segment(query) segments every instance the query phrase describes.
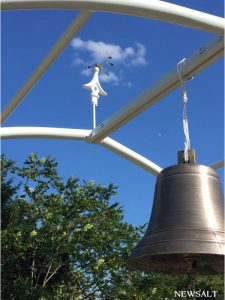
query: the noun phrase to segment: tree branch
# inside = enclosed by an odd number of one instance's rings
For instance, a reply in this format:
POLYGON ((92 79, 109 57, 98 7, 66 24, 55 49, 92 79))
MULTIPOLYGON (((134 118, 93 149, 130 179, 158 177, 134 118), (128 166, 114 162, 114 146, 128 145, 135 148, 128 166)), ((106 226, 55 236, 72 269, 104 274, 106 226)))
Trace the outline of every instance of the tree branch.
POLYGON ((45 286, 47 282, 47 278, 52 266, 52 263, 50 263, 47 273, 46 273, 42 287, 46 287, 45 286))
POLYGON ((53 263, 51 263, 49 268, 45 277, 44 282, 42 286, 42 287, 46 287, 45 286, 47 283, 56 273, 62 266, 67 264, 67 262, 71 259, 68 259, 64 264, 60 264, 50 276, 48 277, 52 264, 53 263))

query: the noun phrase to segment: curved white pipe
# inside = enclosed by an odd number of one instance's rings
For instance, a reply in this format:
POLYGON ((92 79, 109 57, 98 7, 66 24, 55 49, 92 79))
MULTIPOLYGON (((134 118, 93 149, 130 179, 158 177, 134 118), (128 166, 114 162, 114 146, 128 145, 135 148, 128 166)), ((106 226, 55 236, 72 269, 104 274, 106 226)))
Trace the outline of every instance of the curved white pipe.
POLYGON ((86 10, 108 12, 119 13, 154 19, 167 22, 181 25, 192 28, 210 32, 220 35, 224 35, 224 27, 225 29, 224 19, 219 17, 170 3, 156 0, 28 0, 2 0, 1 5, 2 10, 32 9, 71 9, 86 10))
MULTIPOLYGON (((3 139, 29 138, 52 138, 63 139, 84 140, 89 142, 89 136, 92 130, 74 129, 60 128, 38 127, 2 127, 0 130, 0 137, 3 139)), ((144 157, 132 150, 117 142, 112 139, 107 137, 99 144, 111 151, 130 161, 140 167, 144 169, 154 176, 156 176, 160 173, 162 169, 157 165, 148 159, 144 157)))
POLYGON ((132 162, 138 166, 144 169, 150 173, 155 176, 158 176, 159 174, 162 170, 163 169, 148 159, 144 157, 136 152, 123 145, 108 137, 101 141, 101 145, 111 151, 123 157, 132 162))
POLYGON ((3 127, 1 128, 0 129, 0 135, 2 139, 6 139, 27 138, 48 138, 67 139, 82 140, 86 140, 91 131, 92 130, 76 129, 59 128, 41 127, 3 127))

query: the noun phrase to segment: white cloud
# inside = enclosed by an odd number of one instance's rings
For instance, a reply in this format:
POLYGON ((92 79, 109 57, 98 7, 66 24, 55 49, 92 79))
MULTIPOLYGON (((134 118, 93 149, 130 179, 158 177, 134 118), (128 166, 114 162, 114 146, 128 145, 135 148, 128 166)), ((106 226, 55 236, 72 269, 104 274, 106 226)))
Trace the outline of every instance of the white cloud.
POLYGON ((71 41, 71 45, 75 48, 82 48, 85 42, 81 39, 79 38, 75 38, 71 41))
POLYGON ((131 87, 133 83, 129 82, 124 82, 124 79, 116 74, 116 72, 127 69, 132 67, 143 66, 147 64, 146 55, 146 48, 142 43, 137 43, 131 47, 131 46, 124 48, 117 44, 110 43, 106 43, 102 41, 86 40, 86 41, 79 38, 74 38, 71 43, 71 45, 76 52, 76 57, 71 65, 85 67, 86 69, 81 70, 81 74, 88 76, 90 75, 90 69, 87 69, 87 65, 92 65, 96 63, 102 63, 106 61, 108 57, 112 57, 112 60, 115 66, 112 73, 107 68, 107 72, 110 72, 110 76, 103 73, 100 74, 100 80, 104 82, 110 82, 116 84, 122 82, 124 86, 131 87))
POLYGON ((146 65, 147 63, 147 61, 145 57, 146 53, 146 49, 144 45, 140 43, 136 43, 137 48, 136 55, 132 60, 131 63, 136 66, 139 65, 146 65))
POLYGON ((122 85, 128 88, 130 88, 134 85, 132 83, 128 81, 129 82, 126 82, 122 85))
MULTIPOLYGON (((142 65, 147 63, 145 56, 146 54, 146 49, 144 45, 140 43, 136 43, 135 47, 128 47, 123 49, 121 46, 114 44, 106 43, 101 41, 97 42, 92 40, 85 41, 80 38, 76 38, 72 40, 71 45, 74 49, 79 50, 87 51, 90 55, 93 62, 100 63, 104 61, 107 57, 111 56, 115 62, 122 62, 129 61, 130 63, 135 65, 142 64, 142 65)), ((75 61, 80 63, 80 59, 79 61, 76 57, 75 61)))
POLYGON ((83 65, 85 63, 84 60, 79 57, 76 57, 73 62, 74 67, 76 65, 83 65))
POLYGON ((90 76, 92 72, 91 73, 91 69, 85 68, 87 69, 82 69, 80 73, 83 75, 88 76, 90 76))

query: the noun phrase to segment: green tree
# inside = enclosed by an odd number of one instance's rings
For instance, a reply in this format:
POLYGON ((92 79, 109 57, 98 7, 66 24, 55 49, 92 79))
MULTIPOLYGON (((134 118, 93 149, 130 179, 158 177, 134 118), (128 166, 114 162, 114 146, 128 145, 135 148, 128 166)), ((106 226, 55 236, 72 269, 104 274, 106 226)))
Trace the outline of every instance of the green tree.
POLYGON ((6 160, 4 155, 2 155, 1 166, 1 229, 3 230, 7 227, 9 220, 9 216, 10 206, 12 199, 13 195, 15 194, 19 187, 19 185, 14 185, 13 182, 13 175, 14 175, 17 168, 14 166, 14 162, 11 160, 6 160), (8 173, 12 174, 10 175, 12 176, 8 177, 8 173))
MULTIPOLYGON (((148 274, 137 272, 130 272, 126 267, 126 260, 131 251, 145 230, 145 226, 135 227, 124 221, 123 211, 118 202, 113 201, 112 197, 116 194, 116 187, 112 184, 105 186, 91 182, 80 181, 71 177, 65 181, 58 176, 56 161, 52 157, 40 158, 35 154, 31 154, 22 167, 18 167, 3 155, 1 160, 2 174, 2 293, 2 299, 30 300, 35 299, 111 299, 115 300, 138 299, 155 299, 174 299, 174 290, 187 288, 190 283, 185 276, 174 276, 155 274, 148 274)), ((218 290, 222 300, 222 277, 217 277, 198 278, 198 287, 218 290)))

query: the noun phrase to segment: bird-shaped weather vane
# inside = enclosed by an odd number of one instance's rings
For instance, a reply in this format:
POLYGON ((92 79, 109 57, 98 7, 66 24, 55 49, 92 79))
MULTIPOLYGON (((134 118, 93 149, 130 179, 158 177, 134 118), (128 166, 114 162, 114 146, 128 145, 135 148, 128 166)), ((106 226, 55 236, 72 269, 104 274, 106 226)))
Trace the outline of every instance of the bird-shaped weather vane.
MULTIPOLYGON (((89 69, 93 69, 93 76, 92 80, 88 83, 83 85, 83 88, 88 89, 91 91, 90 98, 91 96, 91 102, 93 109, 93 128, 97 127, 96 126, 96 106, 98 106, 98 100, 100 96, 100 95, 105 96, 107 96, 107 94, 103 89, 100 84, 99 79, 99 74, 102 70, 107 76, 110 76, 110 74, 104 70, 103 65, 103 64, 96 63, 94 66, 88 66, 89 69)), ((110 62, 109 66, 113 66, 114 64, 110 62)), ((110 60, 113 58, 110 56, 107 58, 110 60)))

